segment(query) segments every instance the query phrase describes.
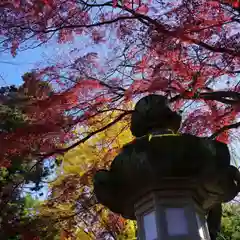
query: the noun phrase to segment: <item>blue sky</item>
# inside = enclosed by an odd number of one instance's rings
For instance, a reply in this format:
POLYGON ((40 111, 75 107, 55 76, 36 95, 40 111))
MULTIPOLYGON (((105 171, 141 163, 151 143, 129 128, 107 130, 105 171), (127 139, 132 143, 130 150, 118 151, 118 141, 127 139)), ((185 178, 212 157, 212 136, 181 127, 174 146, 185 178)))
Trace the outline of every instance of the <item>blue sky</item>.
POLYGON ((57 57, 61 57, 59 59, 66 57, 66 59, 70 59, 69 53, 72 50, 77 48, 79 55, 84 55, 89 52, 96 52, 102 57, 106 57, 109 51, 104 45, 93 45, 89 44, 89 39, 77 36, 73 42, 64 44, 49 43, 45 45, 40 46, 34 49, 28 49, 24 51, 18 52, 16 57, 12 57, 10 51, 5 53, 0 53, 0 87, 13 84, 18 85, 22 84, 22 80, 21 76, 25 73, 39 66, 44 66, 48 65, 48 60, 55 62, 57 57))
POLYGON ((41 47, 34 49, 30 49, 23 52, 19 52, 17 56, 13 58, 10 53, 2 53, 0 56, 1 56, 0 65, 0 86, 4 86, 12 84, 20 85, 22 81, 21 76, 26 72, 30 70, 36 66, 36 63, 41 62, 44 60, 44 53, 46 52, 46 48, 42 47, 41 47))

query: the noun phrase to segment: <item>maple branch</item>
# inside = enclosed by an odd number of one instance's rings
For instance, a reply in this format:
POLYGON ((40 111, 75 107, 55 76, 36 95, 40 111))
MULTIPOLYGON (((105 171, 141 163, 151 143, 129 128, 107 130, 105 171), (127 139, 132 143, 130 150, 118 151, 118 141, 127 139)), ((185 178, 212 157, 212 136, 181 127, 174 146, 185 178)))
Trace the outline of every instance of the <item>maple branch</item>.
POLYGON ((118 86, 112 86, 105 82, 96 78, 92 77, 86 75, 87 78, 97 81, 103 86, 109 89, 114 93, 121 96, 125 96, 124 95, 124 92, 126 92, 126 89, 122 88, 124 87, 118 86), (120 93, 116 91, 118 90, 123 92, 123 93, 120 93))
POLYGON ((24 27, 18 26, 18 27, 23 30, 30 30, 36 33, 49 33, 58 31, 64 29, 81 28, 89 28, 96 27, 98 26, 111 24, 120 21, 118 20, 123 20, 136 19, 135 17, 131 16, 121 16, 119 17, 111 20, 107 20, 102 22, 98 22, 86 25, 87 24, 81 24, 65 25, 53 28, 50 27, 45 30, 35 30, 31 28, 27 27, 22 28, 24 27))
MULTIPOLYGON (((198 39, 191 38, 188 36, 184 34, 179 31, 170 31, 163 25, 155 19, 153 19, 150 17, 149 16, 138 13, 132 9, 124 8, 124 10, 130 13, 143 23, 147 24, 146 23, 146 22, 140 20, 143 19, 145 20, 157 28, 155 29, 157 30, 168 36, 181 39, 184 42, 190 42, 194 44, 198 45, 210 51, 218 53, 226 53, 233 56, 238 57, 240 57, 240 51, 233 50, 221 47, 219 47, 213 46, 201 41, 198 39)), ((122 6, 118 5, 119 8, 122 8, 122 6)))
POLYGON ((86 142, 89 139, 98 133, 99 133, 107 129, 122 119, 127 115, 133 112, 131 111, 133 110, 128 110, 119 115, 118 117, 108 124, 97 130, 88 134, 87 136, 81 139, 75 143, 65 148, 57 149, 49 153, 43 154, 41 154, 37 155, 43 158, 43 159, 51 156, 55 154, 62 154, 68 151, 82 143, 86 142))
POLYGON ((202 99, 212 101, 216 101, 221 102, 225 104, 229 104, 232 105, 240 103, 240 93, 233 91, 222 91, 208 92, 196 94, 195 96, 191 97, 190 97, 186 94, 190 92, 186 90, 184 93, 176 95, 169 100, 169 102, 173 102, 178 100, 182 98, 183 99, 187 99, 191 100, 202 99))
POLYGON ((215 91, 217 92, 203 93, 199 94, 200 99, 201 98, 204 98, 206 100, 214 100, 222 102, 228 104, 235 104, 240 103, 240 93, 233 91, 215 91))
POLYGON ((209 137, 209 139, 213 140, 214 139, 219 135, 225 131, 235 128, 236 128, 240 127, 240 122, 236 122, 238 123, 229 124, 231 125, 226 125, 218 130, 209 137))

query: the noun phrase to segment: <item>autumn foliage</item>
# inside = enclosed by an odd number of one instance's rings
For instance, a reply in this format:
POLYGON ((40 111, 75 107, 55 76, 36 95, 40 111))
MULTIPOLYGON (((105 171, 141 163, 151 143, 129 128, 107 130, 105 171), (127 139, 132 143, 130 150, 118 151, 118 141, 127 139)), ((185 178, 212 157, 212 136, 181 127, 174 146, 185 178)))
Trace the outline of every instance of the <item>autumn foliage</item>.
MULTIPOLYGON (((120 218, 116 230, 110 223, 115 221, 116 216, 95 204, 86 208, 88 212, 78 213, 79 204, 85 201, 85 189, 89 190, 88 201, 93 198, 91 180, 93 174, 99 167, 107 167, 121 146, 132 139, 131 135, 121 136, 129 128, 129 117, 134 104, 139 98, 150 93, 158 93, 168 97, 171 108, 182 115, 183 121, 179 131, 220 140, 229 144, 234 160, 237 155, 233 145, 239 138, 238 123, 240 95, 239 91, 240 57, 240 0, 181 0, 177 1, 159 0, 116 0, 110 1, 54 0, 4 1, 0 3, 0 19, 1 51, 10 51, 14 57, 21 50, 46 44, 52 44, 53 48, 57 46, 69 46, 67 53, 54 55, 50 66, 38 68, 23 77, 24 82, 18 92, 17 103, 24 115, 26 124, 9 133, 0 132, 0 166, 10 168, 12 156, 36 157, 42 163, 45 159, 60 160, 59 178, 51 186, 52 191, 50 199, 44 205, 43 215, 49 216, 55 214, 58 228, 62 229, 61 238, 87 237, 101 239, 102 234, 110 234, 116 239, 120 232, 124 232, 122 225, 124 220, 120 218), (76 230, 76 224, 84 218, 81 214, 86 214, 89 220, 76 230), (104 219, 107 223, 102 224, 99 219, 104 219), (78 230, 88 229, 87 233, 78 230)), ((2 98, 0 104, 11 104, 8 99, 2 98)))
MULTIPOLYGON (((112 160, 116 155, 122 146, 133 139, 129 130, 123 122, 119 122, 93 137, 88 141, 72 149, 61 158, 62 163, 57 172, 58 178, 51 185, 51 194, 48 200, 41 206, 41 216, 48 217, 55 217, 57 227, 74 238, 81 239, 103 239, 108 236, 112 236, 116 239, 126 239, 125 236, 135 235, 135 227, 134 223, 114 214, 104 207, 97 204, 96 199, 93 194, 92 178, 97 169, 102 168, 108 168, 112 160), (116 139, 116 133, 118 136, 116 139)), ((92 123, 101 120, 101 122, 107 124, 110 120, 108 114, 102 114, 92 119, 92 123)), ((93 131, 98 126, 90 126, 89 130, 93 131)), ((118 113, 112 112, 112 117, 118 113)))

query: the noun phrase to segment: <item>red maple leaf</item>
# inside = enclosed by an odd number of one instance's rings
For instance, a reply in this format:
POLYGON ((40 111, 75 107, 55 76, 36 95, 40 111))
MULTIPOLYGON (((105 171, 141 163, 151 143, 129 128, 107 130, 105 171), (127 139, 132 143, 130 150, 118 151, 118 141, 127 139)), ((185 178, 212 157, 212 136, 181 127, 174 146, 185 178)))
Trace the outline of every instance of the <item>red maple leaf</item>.
POLYGON ((145 4, 141 4, 136 10, 137 13, 144 14, 148 13, 149 9, 149 7, 145 4))

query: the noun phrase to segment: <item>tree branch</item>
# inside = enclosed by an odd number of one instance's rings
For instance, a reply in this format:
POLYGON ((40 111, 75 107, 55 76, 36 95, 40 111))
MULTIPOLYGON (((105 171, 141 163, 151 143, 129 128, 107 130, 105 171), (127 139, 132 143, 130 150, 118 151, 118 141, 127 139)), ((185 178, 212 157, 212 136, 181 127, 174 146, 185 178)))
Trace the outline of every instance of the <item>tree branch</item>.
POLYGON ((178 100, 182 98, 183 99, 194 100, 201 99, 205 100, 223 102, 221 103, 232 105, 240 103, 240 93, 233 91, 223 91, 207 92, 199 93, 199 94, 192 97, 187 96, 188 91, 185 91, 184 93, 176 95, 169 100, 169 102, 173 102, 178 100))
POLYGON ((122 20, 137 19, 133 16, 121 16, 119 17, 114 19, 108 20, 102 22, 98 22, 87 25, 88 24, 78 24, 64 25, 57 27, 50 27, 45 30, 35 30, 28 27, 24 27, 18 26, 20 29, 25 30, 30 30, 36 33, 49 33, 58 31, 64 29, 82 28, 90 28, 105 25, 111 24, 119 21, 122 20))
MULTIPOLYGON (((217 46, 213 46, 208 44, 204 42, 199 39, 195 39, 190 37, 182 32, 178 31, 170 31, 162 24, 155 19, 153 19, 150 17, 149 16, 138 13, 135 11, 131 9, 125 8, 124 10, 130 13, 137 18, 140 22, 147 24, 147 22, 150 23, 153 27, 154 25, 156 29, 157 30, 167 36, 171 36, 172 37, 181 39, 181 41, 186 42, 190 42, 197 45, 202 47, 212 52, 221 53, 226 53, 228 54, 236 57, 240 57, 240 52, 238 51, 222 47, 217 46), (148 21, 146 22, 143 20, 148 21)), ((122 8, 122 6, 118 5, 119 8, 122 8)))
POLYGON ((240 122, 238 122, 233 124, 227 125, 221 128, 214 133, 208 138, 212 140, 214 139, 219 135, 225 131, 227 131, 227 130, 240 127, 240 122))
POLYGON ((41 154, 37 155, 44 159, 45 158, 49 157, 55 154, 62 154, 72 149, 80 144, 85 142, 93 136, 107 129, 112 126, 116 123, 122 119, 127 115, 133 112, 131 111, 133 110, 128 110, 130 111, 126 111, 119 115, 118 117, 108 124, 97 130, 88 134, 87 136, 81 139, 75 143, 65 148, 57 149, 51 152, 45 154, 41 154))
POLYGON ((233 91, 217 91, 215 92, 206 93, 202 93, 201 92, 200 97, 202 97, 207 100, 220 100, 218 101, 224 100, 228 100, 238 103, 240 100, 240 93, 233 91))

